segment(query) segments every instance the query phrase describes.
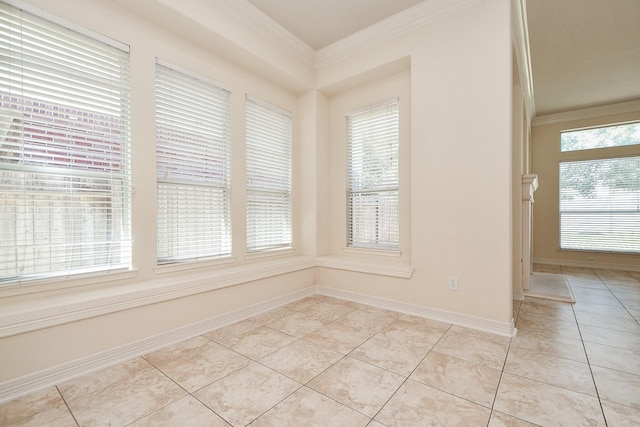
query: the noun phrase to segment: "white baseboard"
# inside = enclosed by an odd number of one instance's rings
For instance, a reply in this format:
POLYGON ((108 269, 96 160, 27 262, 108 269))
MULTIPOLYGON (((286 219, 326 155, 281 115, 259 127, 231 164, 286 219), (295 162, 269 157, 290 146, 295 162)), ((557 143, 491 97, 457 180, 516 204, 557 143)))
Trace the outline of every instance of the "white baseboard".
POLYGON ((513 300, 522 301, 524 300, 525 296, 525 295, 524 291, 514 291, 513 294, 513 300))
POLYGON ((514 336, 514 325, 513 320, 510 322, 502 322, 470 315, 443 310, 374 296, 322 286, 316 286, 316 290, 320 294, 348 300, 395 311, 427 318, 487 332, 499 335, 510 337, 514 336))
POLYGON ((131 343, 68 362, 37 372, 0 383, 0 403, 8 401, 43 388, 63 383, 77 377, 109 367, 143 355, 159 349, 200 335, 221 327, 249 318, 289 303, 306 296, 314 295, 315 291, 313 287, 304 289, 228 313, 188 325, 131 343))
POLYGON ((605 263, 593 261, 567 260, 563 260, 544 258, 534 258, 533 261, 535 264, 558 265, 560 266, 577 267, 599 269, 617 270, 626 271, 640 271, 640 263, 636 265, 612 263, 605 263))

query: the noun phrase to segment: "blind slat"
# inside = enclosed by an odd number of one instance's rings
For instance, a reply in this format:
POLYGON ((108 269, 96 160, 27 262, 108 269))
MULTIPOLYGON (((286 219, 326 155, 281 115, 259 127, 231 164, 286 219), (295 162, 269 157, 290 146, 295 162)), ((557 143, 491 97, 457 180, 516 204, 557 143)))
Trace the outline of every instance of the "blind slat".
POLYGON ((129 107, 129 86, 128 53, 98 40, 3 3, 0 7, 0 49, 3 53, 0 71, 0 281, 9 282, 131 267, 129 107))
POLYGON ((192 261, 229 255, 231 251, 230 160, 231 145, 230 128, 230 92, 207 81, 191 76, 162 64, 156 63, 156 124, 157 146, 158 212, 157 225, 158 235, 157 262, 161 264, 192 261))

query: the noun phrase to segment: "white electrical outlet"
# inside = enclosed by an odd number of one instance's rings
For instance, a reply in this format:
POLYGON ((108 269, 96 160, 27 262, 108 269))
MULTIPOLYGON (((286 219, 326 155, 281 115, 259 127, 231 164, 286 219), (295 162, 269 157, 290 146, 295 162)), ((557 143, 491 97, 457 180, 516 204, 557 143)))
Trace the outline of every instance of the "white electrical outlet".
POLYGON ((448 279, 448 290, 453 291, 458 291, 458 278, 456 277, 450 276, 448 279))

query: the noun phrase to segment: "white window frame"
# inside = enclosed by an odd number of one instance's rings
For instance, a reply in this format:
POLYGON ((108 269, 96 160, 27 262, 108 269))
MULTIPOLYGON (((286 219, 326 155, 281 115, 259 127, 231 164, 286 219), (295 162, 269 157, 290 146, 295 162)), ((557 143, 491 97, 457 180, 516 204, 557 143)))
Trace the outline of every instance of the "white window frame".
POLYGON ((247 251, 248 255, 288 251, 293 250, 292 185, 293 116, 290 112, 254 97, 246 95, 246 189, 247 251))
POLYGON ((0 230, 0 281, 10 284, 40 282, 44 279, 131 270, 131 221, 129 67, 129 46, 66 22, 22 3, 18 6, 0 2, 0 14, 3 49, 7 54, 12 67, 0 67, 0 93, 4 94, 0 111, 0 173, 2 177, 0 219, 5 225, 0 230))
POLYGON ((559 250, 617 253, 640 254, 640 122, 616 123, 590 128, 565 130, 561 132, 560 144, 561 158, 558 171, 559 205, 559 250), (637 129, 635 140, 604 140, 598 135, 604 131, 623 129, 637 129), (625 175, 624 179, 615 179, 616 170, 625 175), (584 142, 575 139, 581 137, 585 138, 584 142))
POLYGON ((400 247, 400 208, 399 199, 400 159, 400 103, 398 98, 394 98, 346 113, 347 177, 346 200, 346 249, 365 252, 398 254, 400 247), (372 151, 369 165, 365 164, 366 150, 372 151), (367 203, 372 209, 367 210, 367 203), (375 175, 375 179, 370 178, 375 175))
POLYGON ((222 85, 191 73, 178 67, 158 60, 156 64, 156 127, 157 141, 156 150, 158 206, 157 225, 157 265, 202 261, 231 257, 232 248, 231 205, 231 92, 222 85))

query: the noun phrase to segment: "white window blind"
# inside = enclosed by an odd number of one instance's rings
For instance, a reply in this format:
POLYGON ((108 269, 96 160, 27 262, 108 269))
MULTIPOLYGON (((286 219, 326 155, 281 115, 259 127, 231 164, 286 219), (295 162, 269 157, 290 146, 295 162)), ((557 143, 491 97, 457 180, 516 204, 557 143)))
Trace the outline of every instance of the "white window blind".
POLYGON ((291 195, 291 156, 292 134, 292 117, 290 113, 250 97, 247 97, 246 108, 246 187, 247 197, 247 251, 252 252, 291 247, 292 243, 291 195))
POLYGON ((620 157, 577 161, 560 162, 560 248, 565 249, 640 253, 640 157, 620 157))
POLYGON ((203 259, 231 255, 231 246, 230 127, 230 92, 213 83, 186 74, 158 63, 156 69, 156 103, 158 212, 157 221, 157 256, 159 264, 203 259))
POLYGON ((131 267, 129 117, 129 85, 128 50, 116 42, 109 44, 10 6, 0 2, 0 281, 13 282, 28 279, 131 267))
POLYGON ((347 148, 348 152, 347 213, 347 246, 352 247, 389 250, 397 250, 399 245, 398 181, 399 119, 399 103, 395 100, 355 112, 347 115, 347 148))

